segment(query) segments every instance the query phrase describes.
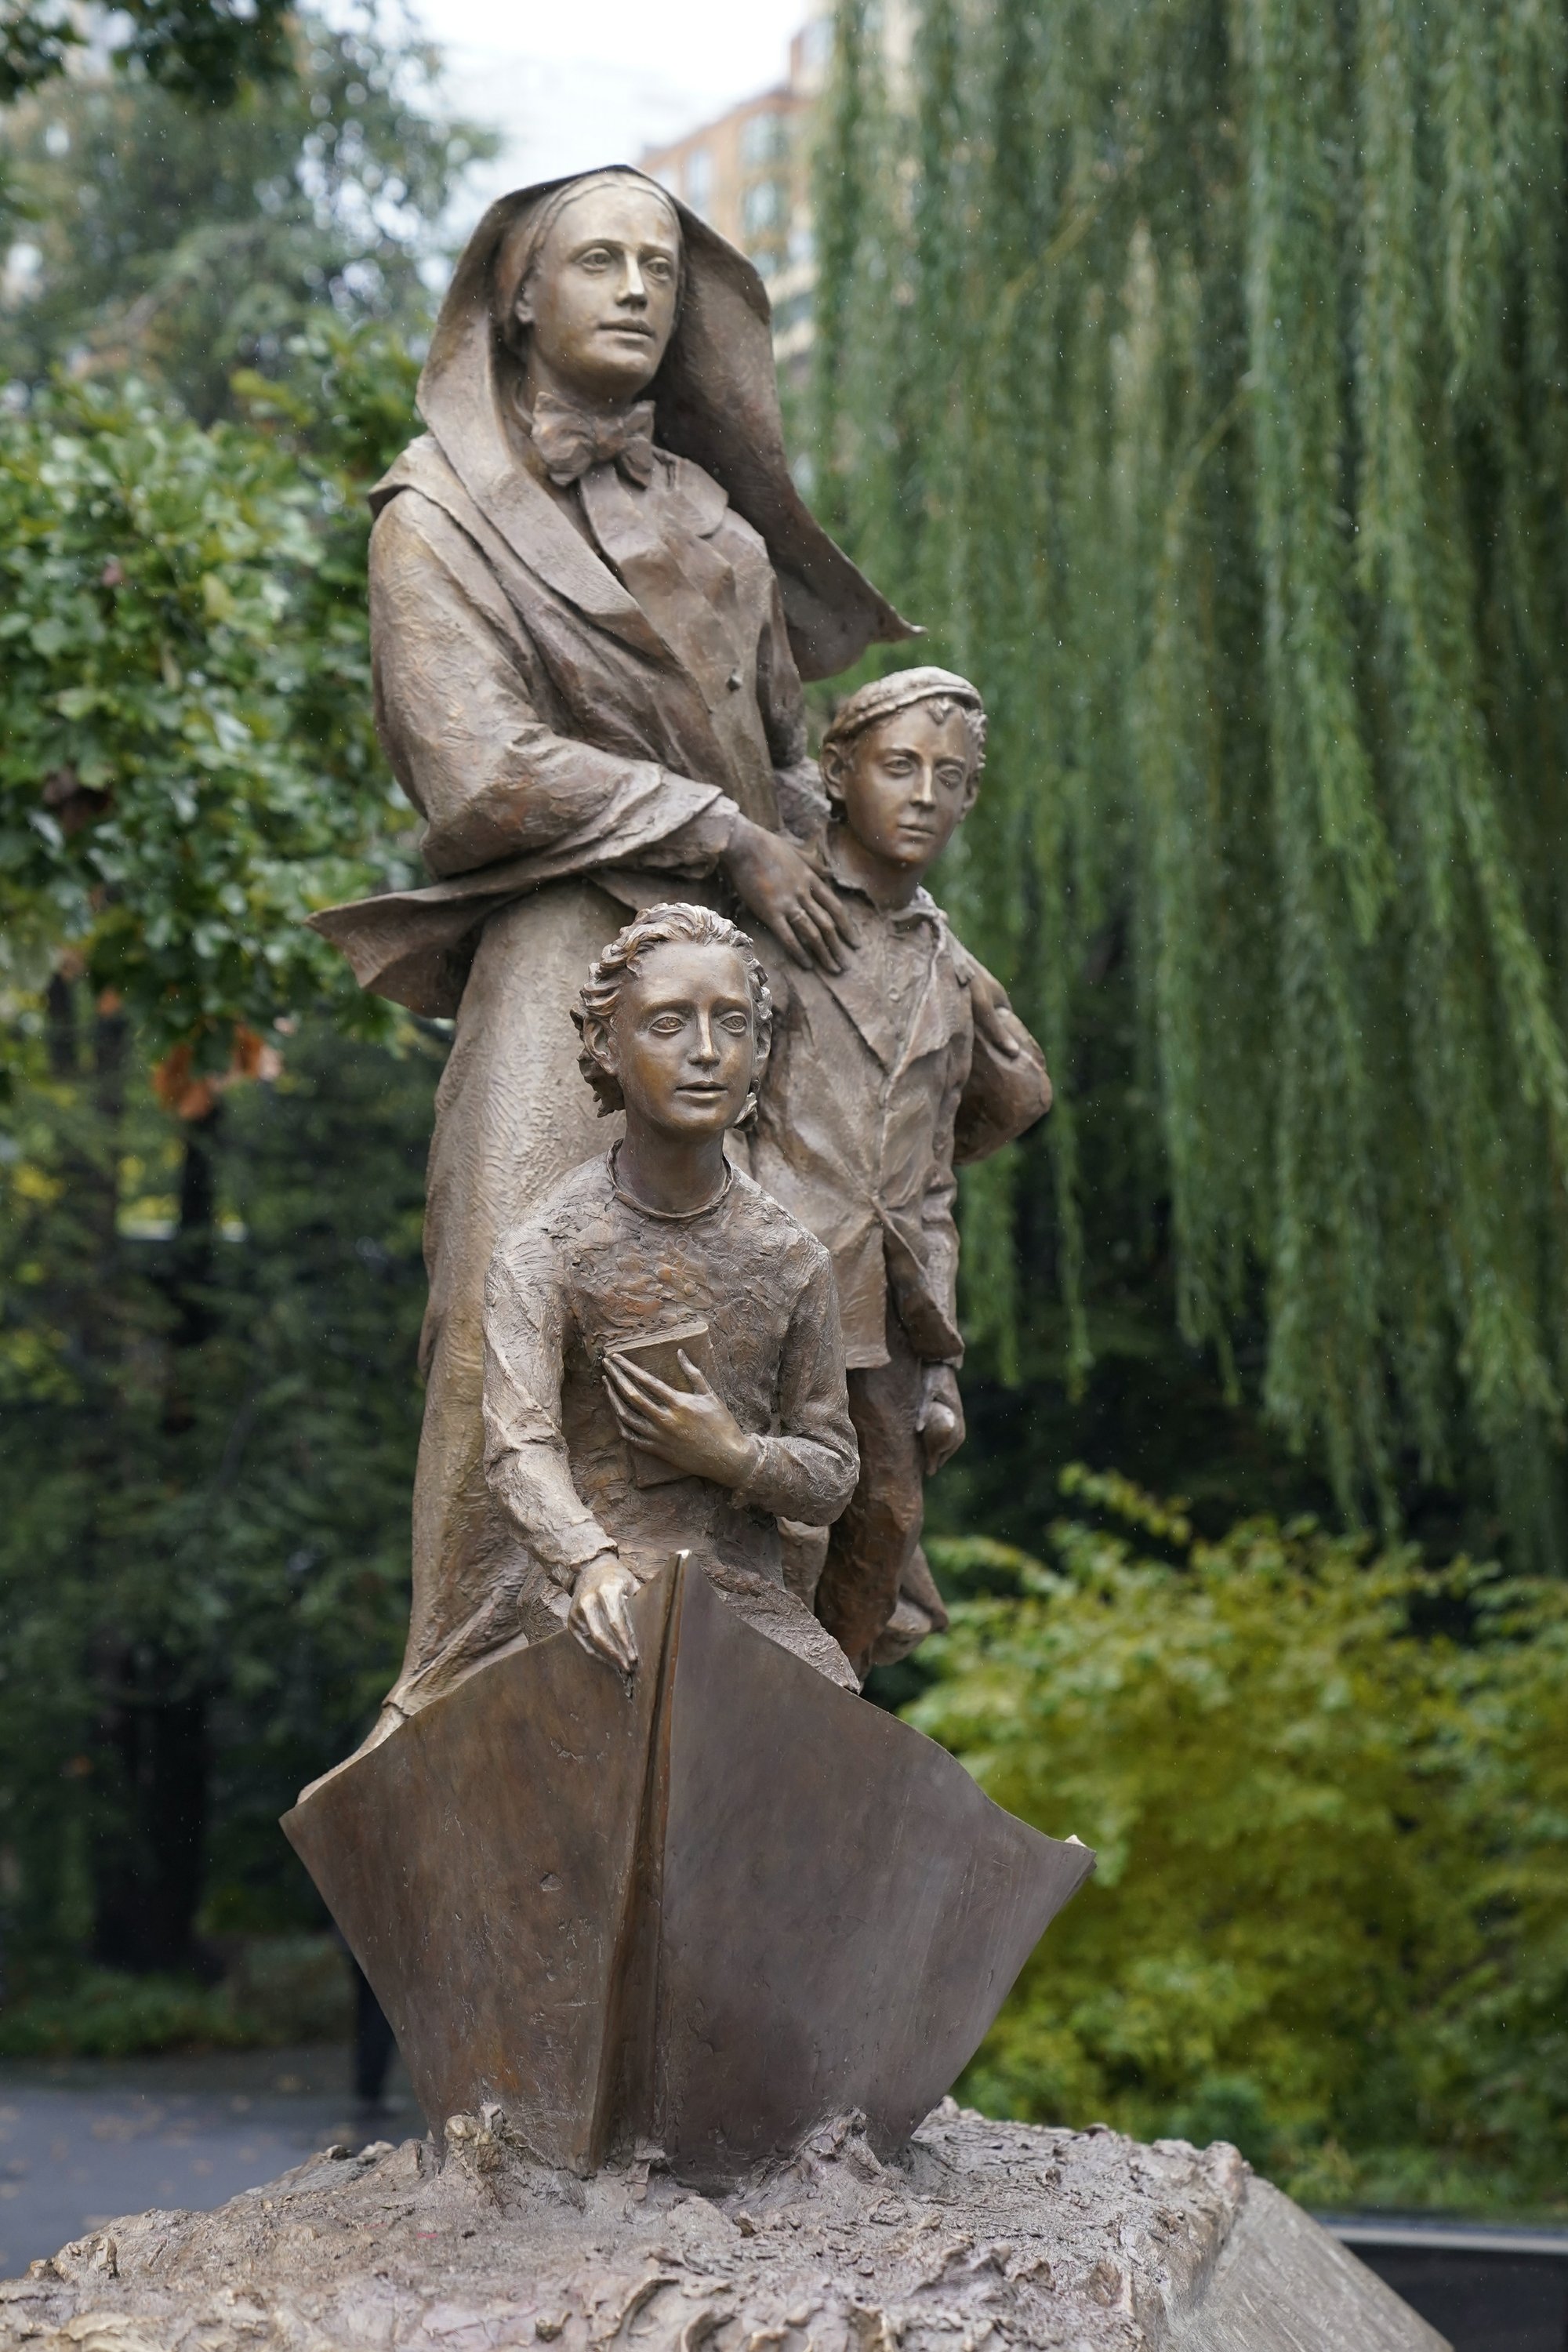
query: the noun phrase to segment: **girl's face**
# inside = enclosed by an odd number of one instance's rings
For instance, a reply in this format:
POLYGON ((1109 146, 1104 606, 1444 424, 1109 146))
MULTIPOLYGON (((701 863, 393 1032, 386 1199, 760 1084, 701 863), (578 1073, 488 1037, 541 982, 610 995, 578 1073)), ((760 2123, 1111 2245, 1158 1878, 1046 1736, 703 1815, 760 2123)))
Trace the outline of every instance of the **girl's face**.
POLYGON ((742 1116, 751 1091, 756 1059, 754 1014, 745 963, 734 949, 715 944, 679 940, 662 943, 647 952, 624 984, 611 1021, 590 1040, 591 1050, 620 1084, 629 1127, 639 1121, 668 1135, 694 1139, 725 1132, 742 1116))

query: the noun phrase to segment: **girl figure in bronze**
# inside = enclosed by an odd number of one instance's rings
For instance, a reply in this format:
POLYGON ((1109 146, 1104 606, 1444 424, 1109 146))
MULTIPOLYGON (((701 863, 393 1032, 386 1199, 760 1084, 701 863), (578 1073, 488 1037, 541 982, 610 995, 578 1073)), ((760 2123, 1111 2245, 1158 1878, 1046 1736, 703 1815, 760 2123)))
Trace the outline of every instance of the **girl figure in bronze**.
POLYGON ((371 610, 378 730, 397 778, 425 819, 422 850, 434 884, 324 912, 316 923, 350 955, 362 983, 427 1014, 457 1016, 438 1101, 426 1211, 430 1297, 421 1349, 428 1389, 414 1512, 414 1600, 407 1653, 383 1727, 451 1685, 486 1650, 487 1597, 513 1578, 518 1537, 487 1490, 482 1463, 482 1287, 493 1246, 595 1142, 566 1013, 575 975, 625 914, 670 895, 742 901, 802 962, 835 970, 853 939, 852 918, 785 829, 806 832, 819 809, 799 687, 910 631, 813 521, 784 461, 765 293, 749 263, 648 179, 617 169, 520 193, 493 205, 468 244, 443 307, 417 395, 427 430, 373 494, 371 610))
POLYGON ((680 1551, 757 1630, 849 1691, 859 1685, 843 1650, 784 1583, 779 1517, 826 1527, 850 1498, 858 1470, 833 1272, 827 1249, 725 1156, 725 1135, 754 1108, 753 1082, 766 1057, 771 1013, 766 984, 749 938, 707 907, 676 904, 652 908, 624 929, 595 962, 578 1010, 583 1071, 602 1108, 625 1111, 625 1136, 565 1176, 533 1215, 500 1240, 486 1287, 484 1395, 486 1467, 492 1495, 520 1538, 516 1576, 492 1588, 486 1629, 490 1648, 568 1626, 584 1645, 628 1675, 639 1664, 628 1601, 680 1551))

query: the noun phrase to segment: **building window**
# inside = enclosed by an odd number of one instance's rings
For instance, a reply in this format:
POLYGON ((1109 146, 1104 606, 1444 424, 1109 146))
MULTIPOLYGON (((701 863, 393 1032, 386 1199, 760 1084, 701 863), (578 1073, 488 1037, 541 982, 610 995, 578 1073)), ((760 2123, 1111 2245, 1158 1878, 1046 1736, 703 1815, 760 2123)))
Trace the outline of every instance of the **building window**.
POLYGON ((817 18, 807 24, 801 36, 801 63, 806 74, 814 77, 826 75, 832 62, 835 35, 834 20, 830 15, 817 18))
POLYGON ((684 189, 685 200, 696 213, 705 215, 711 202, 713 172, 711 152, 706 148, 697 148, 689 152, 685 160, 684 173, 684 189))
POLYGON ((786 209, 784 191, 779 181, 770 179, 756 182, 745 191, 742 206, 743 232, 748 239, 768 236, 784 224, 786 209))
POLYGON ((787 151, 788 123, 786 116, 779 111, 769 110, 752 114, 742 124, 741 137, 741 152, 743 164, 752 167, 772 163, 783 159, 787 151))

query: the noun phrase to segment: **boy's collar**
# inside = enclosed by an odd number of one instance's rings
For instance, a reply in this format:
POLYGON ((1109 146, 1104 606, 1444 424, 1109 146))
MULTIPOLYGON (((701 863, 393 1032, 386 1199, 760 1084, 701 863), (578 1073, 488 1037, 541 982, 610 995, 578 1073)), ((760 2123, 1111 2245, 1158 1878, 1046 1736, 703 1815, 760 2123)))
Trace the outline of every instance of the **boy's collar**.
MULTIPOLYGON (((847 829, 840 821, 831 820, 826 829, 822 855, 827 873, 837 887, 852 892, 874 906, 870 894, 843 856, 841 843, 847 829)), ((910 900, 900 907, 877 909, 895 921, 917 918, 940 919, 940 908, 923 884, 918 885, 910 900)))

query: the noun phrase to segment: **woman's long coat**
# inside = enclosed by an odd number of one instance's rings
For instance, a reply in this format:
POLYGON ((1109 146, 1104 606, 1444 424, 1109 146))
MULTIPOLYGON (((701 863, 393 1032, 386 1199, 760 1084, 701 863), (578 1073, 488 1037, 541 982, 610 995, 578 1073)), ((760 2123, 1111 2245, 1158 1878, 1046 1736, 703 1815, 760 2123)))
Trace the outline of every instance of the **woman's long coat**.
POLYGON ((430 1013, 457 1013, 456 1036, 439 1092, 428 1179, 425 1246, 431 1289, 422 1347, 428 1390, 415 1506, 413 1617, 397 1704, 417 1706, 495 1647, 490 1594, 518 1585, 506 1559, 514 1539, 484 1484, 481 1427, 483 1284, 496 1241, 616 1130, 596 1123, 569 1013, 589 964, 633 908, 669 896, 701 897, 737 812, 776 827, 779 793, 805 786, 801 689, 766 548, 701 468, 659 452, 646 490, 602 467, 582 485, 591 543, 520 466, 480 509, 431 439, 414 444, 381 487, 370 554, 377 729, 400 782, 425 819, 424 858, 440 882, 321 918, 370 985, 430 1013))

